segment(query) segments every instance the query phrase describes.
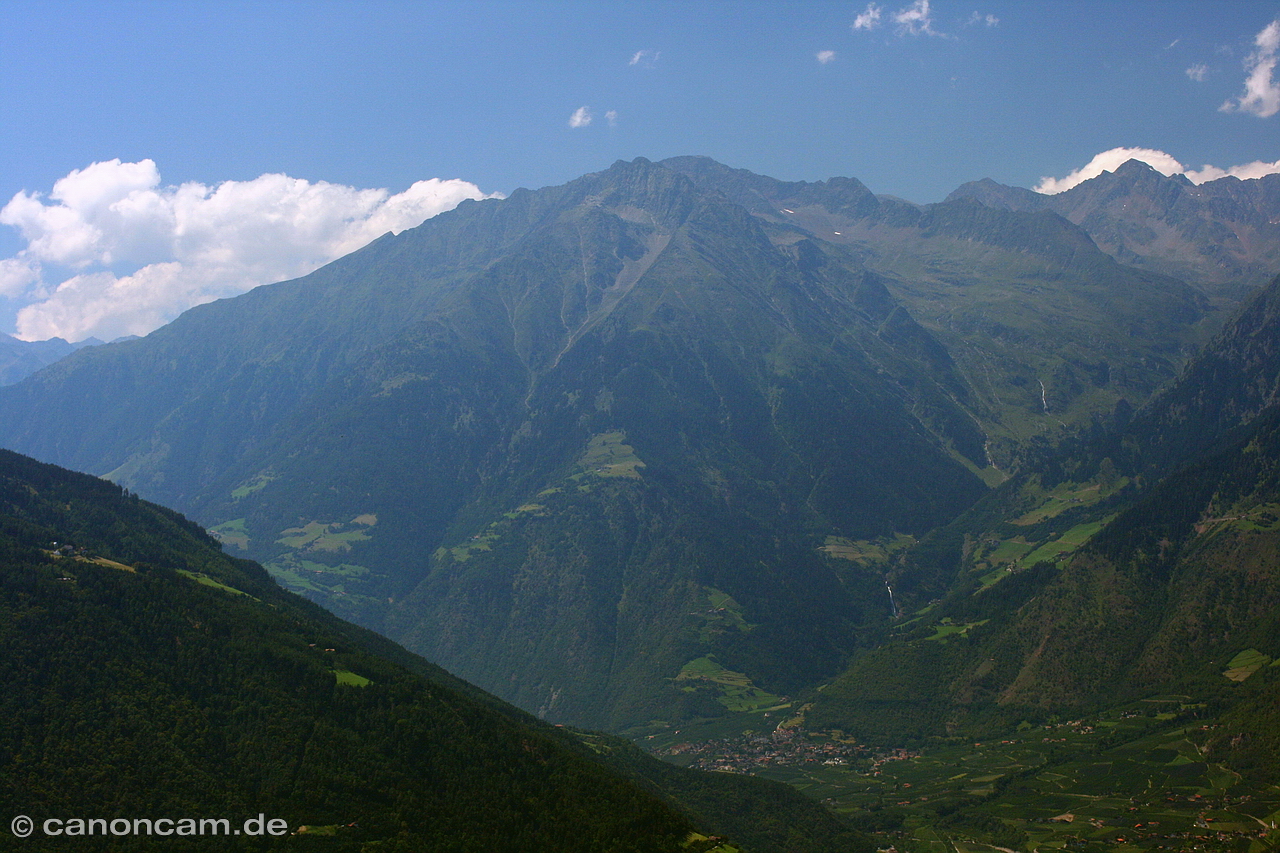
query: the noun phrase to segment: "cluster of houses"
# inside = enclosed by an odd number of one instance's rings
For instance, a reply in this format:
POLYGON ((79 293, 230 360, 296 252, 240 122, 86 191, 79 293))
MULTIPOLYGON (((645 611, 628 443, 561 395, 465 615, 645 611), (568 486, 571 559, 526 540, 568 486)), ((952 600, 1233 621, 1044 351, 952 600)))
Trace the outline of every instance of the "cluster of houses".
POLYGON ((673 745, 661 753, 670 756, 693 756, 692 766, 699 769, 749 774, 758 768, 802 765, 839 766, 855 766, 858 771, 878 776, 882 764, 888 761, 919 758, 920 752, 902 749, 872 751, 862 744, 812 738, 795 728, 779 728, 769 735, 747 734, 737 738, 718 739, 694 743, 686 742, 673 745))

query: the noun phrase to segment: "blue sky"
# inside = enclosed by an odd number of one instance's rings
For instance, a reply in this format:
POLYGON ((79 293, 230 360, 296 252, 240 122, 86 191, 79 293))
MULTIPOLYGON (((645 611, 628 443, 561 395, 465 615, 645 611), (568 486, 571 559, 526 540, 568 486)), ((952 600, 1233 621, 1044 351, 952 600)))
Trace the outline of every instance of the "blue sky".
POLYGON ((985 177, 1026 188, 1064 177, 1117 146, 1152 149, 1193 170, 1280 162, 1280 78, 1266 33, 1280 33, 1280 0, 1192 2, 950 2, 517 2, 38 2, 7 0, 0 4, 0 272, 0 332, 75 338, 145 332, 189 305, 306 270, 359 243, 374 229, 397 230, 464 197, 560 183, 624 158, 700 154, 786 180, 856 176, 873 190, 922 203, 937 201, 961 183, 985 177), (256 222, 302 221, 304 233, 255 240, 256 222))

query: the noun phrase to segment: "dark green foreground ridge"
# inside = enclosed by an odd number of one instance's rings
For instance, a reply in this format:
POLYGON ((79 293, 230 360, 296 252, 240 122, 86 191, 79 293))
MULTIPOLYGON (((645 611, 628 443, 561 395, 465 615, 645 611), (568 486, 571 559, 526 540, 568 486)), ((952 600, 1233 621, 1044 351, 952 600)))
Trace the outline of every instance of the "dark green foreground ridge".
POLYGON ((618 765, 620 744, 596 737, 589 746, 572 733, 538 722, 389 643, 280 589, 257 564, 227 557, 197 525, 105 482, 0 450, 0 724, 0 847, 6 850, 273 849, 380 851, 673 851, 714 849, 725 822, 752 837, 750 849, 859 849, 857 837, 819 807, 779 785, 676 771, 635 755, 625 775, 602 765, 597 754, 618 765), (288 835, 257 838, 46 838, 39 827, 47 818, 227 818, 234 829, 258 814, 288 823, 288 835), (36 834, 22 842, 9 835, 9 821, 18 814, 36 819, 36 834), (692 804, 674 803, 674 791, 692 804))

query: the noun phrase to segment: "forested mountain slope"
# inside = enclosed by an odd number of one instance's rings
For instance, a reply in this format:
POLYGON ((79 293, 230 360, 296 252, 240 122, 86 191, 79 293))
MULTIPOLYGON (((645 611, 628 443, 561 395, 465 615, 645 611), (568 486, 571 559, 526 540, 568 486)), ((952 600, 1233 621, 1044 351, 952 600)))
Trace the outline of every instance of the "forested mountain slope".
POLYGON ((948 726, 1006 722, 1027 714, 1088 709, 1165 690, 1198 691, 1214 697, 1230 686, 1215 677, 1236 653, 1252 648, 1274 658, 1280 633, 1280 515, 1280 430, 1276 405, 1279 278, 1257 294, 1174 384, 1119 429, 1086 439, 1004 486, 948 527, 934 532, 896 569, 901 595, 907 602, 941 592, 941 600, 898 629, 898 639, 861 660, 824 695, 814 716, 899 732, 942 731, 948 726), (955 642, 936 641, 955 633, 955 642))
POLYGON ((735 781, 688 773, 655 785, 644 762, 620 773, 599 764, 596 747, 488 697, 424 661, 278 588, 258 565, 228 557, 193 523, 105 482, 0 451, 0 660, 0 804, 8 814, 47 818, 226 818, 233 829, 258 814, 287 823, 288 831, 254 838, 115 837, 48 839, 39 828, 21 849, 165 850, 228 849, 392 850, 699 850, 715 844, 688 840, 696 828, 714 835, 733 825, 756 850, 860 848, 860 839, 819 807, 777 785, 748 795, 735 781), (770 835, 773 808, 800 829, 770 835), (744 808, 764 830, 752 832, 744 808))
POLYGON ((193 310, 145 339, 81 354, 2 393, 0 431, 11 446, 111 478, 189 511, 292 585, 347 616, 388 633, 470 680, 555 719, 615 727, 716 703, 719 687, 696 676, 677 681, 686 666, 715 654, 718 665, 756 680, 761 697, 788 691, 831 670, 857 639, 856 625, 885 609, 877 578, 842 577, 816 549, 825 535, 867 536, 924 531, 956 514, 985 490, 973 472, 986 464, 982 435, 963 406, 967 391, 944 349, 889 295, 882 280, 816 240, 778 248, 742 208, 671 170, 640 160, 556 188, 460 207, 396 238, 388 237, 308 277, 193 310))

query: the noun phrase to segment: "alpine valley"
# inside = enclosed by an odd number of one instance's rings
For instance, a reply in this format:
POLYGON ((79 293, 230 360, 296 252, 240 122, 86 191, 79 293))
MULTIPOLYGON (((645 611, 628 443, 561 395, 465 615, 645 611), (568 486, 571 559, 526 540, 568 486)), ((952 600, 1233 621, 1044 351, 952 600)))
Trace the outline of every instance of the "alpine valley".
MULTIPOLYGON (((745 849, 1051 850, 1269 850, 1280 837, 1280 405, 1280 176, 1193 184, 1133 161, 1053 197, 981 180, 930 206, 876 195, 851 177, 790 184, 696 157, 623 162, 565 185, 463 204, 300 278, 192 309, 144 338, 79 349, 0 392, 0 444, 22 455, 112 480, 114 486, 6 456, 13 574, 5 605, 35 632, 60 607, 88 638, 100 613, 121 621, 116 637, 146 636, 146 612, 165 612, 179 649, 148 653, 155 666, 81 661, 103 638, 65 647, 31 634, 23 648, 93 672, 129 671, 141 691, 175 697, 220 750, 228 808, 267 788, 289 809, 303 769, 367 797, 371 826, 435 795, 410 780, 398 806, 370 791, 414 775, 394 743, 381 691, 402 690, 422 757, 440 751, 426 720, 472 715, 492 740, 437 763, 472 775, 461 754, 512 756, 505 797, 531 804, 546 772, 566 787, 509 849, 566 849, 562 827, 596 814, 644 814, 644 827, 601 819, 584 849, 745 849), (300 693, 255 695, 254 706, 353 745, 369 770, 330 768, 314 734, 286 779, 258 778, 242 764, 256 724, 236 718, 216 684, 173 686, 192 625, 255 686, 272 681, 252 667, 287 667, 300 693), (678 772, 671 763, 750 773, 788 783, 843 816, 738 778, 678 772), (44 540, 74 542, 88 557, 54 557, 44 540), (275 590, 267 576, 329 611, 275 590), (276 638, 253 650, 249 631, 276 638)), ((2 783, 64 759, 32 751, 37 740, 82 749, 73 735, 41 733, 31 708, 0 751, 2 783)), ((418 850, 428 829, 411 821, 378 839, 418 850)), ((499 807, 486 839, 517 837, 516 805, 499 807)), ((323 823, 344 823, 319 795, 297 808, 323 823)))

